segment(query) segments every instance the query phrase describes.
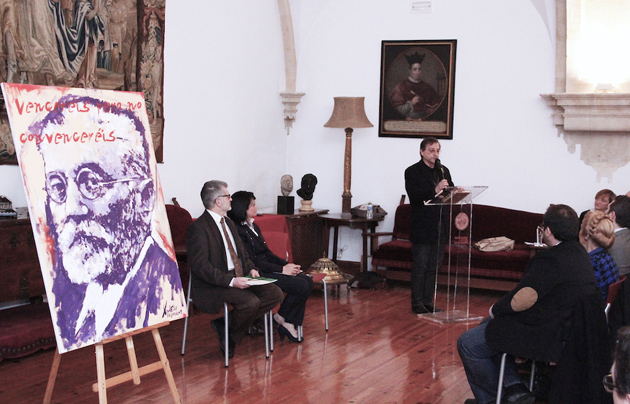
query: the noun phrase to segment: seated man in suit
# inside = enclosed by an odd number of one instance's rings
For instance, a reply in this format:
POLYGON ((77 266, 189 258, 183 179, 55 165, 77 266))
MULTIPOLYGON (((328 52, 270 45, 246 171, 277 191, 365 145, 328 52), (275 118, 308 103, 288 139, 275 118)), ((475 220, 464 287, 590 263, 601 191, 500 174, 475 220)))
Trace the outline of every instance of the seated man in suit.
MULTIPOLYGON (((596 283, 589 255, 578 241, 579 219, 574 210, 567 205, 550 205, 543 217, 543 241, 549 248, 538 252, 530 261, 519 284, 490 308, 490 316, 478 326, 462 334, 458 340, 458 351, 465 369, 468 381, 475 398, 466 400, 466 404, 495 402, 499 376, 500 357, 504 352, 534 360, 558 362, 562 348, 563 334, 575 306, 581 299, 597 290, 596 283)), ((532 404, 535 400, 534 396, 521 381, 513 357, 507 356, 504 380, 505 387, 503 401, 511 404, 532 404)))
POLYGON ((258 271, 248 256, 233 221, 225 215, 231 208, 231 197, 227 189, 227 183, 220 181, 207 181, 201 191, 201 198, 206 210, 189 228, 187 238, 188 263, 191 269, 192 283, 191 293, 195 306, 204 312, 219 313, 225 300, 234 307, 229 317, 229 347, 224 347, 224 322, 219 319, 213 321, 212 326, 219 336, 220 349, 225 353, 225 349, 229 349, 229 357, 233 357, 235 345, 240 342, 253 321, 263 316, 284 299, 280 288, 273 284, 260 285, 251 287, 244 275, 259 276, 258 271))
POLYGON ((608 252, 615 262, 619 271, 619 275, 627 275, 630 271, 630 197, 624 195, 618 197, 609 205, 607 213, 614 225, 615 231, 615 240, 613 244, 608 250, 608 252))

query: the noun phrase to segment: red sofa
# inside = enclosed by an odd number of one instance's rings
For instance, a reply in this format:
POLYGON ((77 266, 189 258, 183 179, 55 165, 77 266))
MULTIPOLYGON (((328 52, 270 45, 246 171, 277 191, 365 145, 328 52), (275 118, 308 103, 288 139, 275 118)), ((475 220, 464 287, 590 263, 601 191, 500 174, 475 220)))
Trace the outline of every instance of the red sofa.
MULTIPOLYGON (((467 277, 469 253, 470 263, 471 287, 502 290, 510 290, 521 278, 526 265, 532 254, 532 249, 524 244, 535 240, 537 227, 542 221, 542 214, 485 205, 473 205, 471 216, 470 205, 454 205, 452 214, 453 218, 462 211, 472 217, 472 236, 469 227, 462 232, 455 228, 454 219, 451 229, 451 241, 447 248, 440 274, 450 273, 459 276, 467 277), (484 238, 503 236, 515 240, 515 247, 512 251, 490 252, 482 252, 474 248, 469 249, 467 239, 471 235, 472 244, 484 238)), ((377 233, 373 240, 372 268, 389 279, 409 281, 412 264, 411 244, 409 240, 410 226, 410 213, 411 209, 409 204, 400 204, 396 211, 393 233, 377 233), (392 236, 391 240, 378 245, 379 236, 392 236)), ((443 283, 445 277, 441 275, 437 280, 443 283)))

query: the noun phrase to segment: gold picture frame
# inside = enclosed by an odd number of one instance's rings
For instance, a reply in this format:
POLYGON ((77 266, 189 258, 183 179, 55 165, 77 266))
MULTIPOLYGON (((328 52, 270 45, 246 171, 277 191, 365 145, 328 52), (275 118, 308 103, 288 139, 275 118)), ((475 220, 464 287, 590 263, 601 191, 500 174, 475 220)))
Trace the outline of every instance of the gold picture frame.
POLYGON ((430 136, 442 139, 453 139, 453 120, 454 104, 456 40, 411 40, 409 41, 382 41, 381 78, 379 113, 379 137, 420 138, 430 136))

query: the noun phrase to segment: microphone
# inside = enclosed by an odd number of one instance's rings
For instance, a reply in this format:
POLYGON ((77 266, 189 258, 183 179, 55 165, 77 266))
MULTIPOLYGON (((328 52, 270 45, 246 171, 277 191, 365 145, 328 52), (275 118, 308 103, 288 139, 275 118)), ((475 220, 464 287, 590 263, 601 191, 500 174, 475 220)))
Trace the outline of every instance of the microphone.
POLYGON ((435 160, 435 167, 440 169, 442 176, 442 181, 445 177, 444 169, 439 158, 435 160))

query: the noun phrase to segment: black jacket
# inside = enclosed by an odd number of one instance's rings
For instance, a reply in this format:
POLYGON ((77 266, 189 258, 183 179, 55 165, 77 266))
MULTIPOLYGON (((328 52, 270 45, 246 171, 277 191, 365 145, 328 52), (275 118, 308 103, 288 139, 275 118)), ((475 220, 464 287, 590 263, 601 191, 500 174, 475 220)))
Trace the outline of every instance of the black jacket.
POLYGON ((435 187, 443 178, 448 180, 450 186, 454 186, 448 168, 442 165, 441 168, 431 168, 426 165, 422 159, 419 162, 409 167, 405 171, 405 188, 410 201, 411 209, 411 216, 410 239, 413 243, 428 244, 432 244, 438 242, 438 235, 441 234, 443 241, 447 238, 448 228, 448 208, 445 206, 425 206, 424 201, 432 199, 435 195, 435 187), (438 230, 440 222, 442 225, 441 232, 438 230), (440 221, 440 212, 442 217, 440 221))
POLYGON ((282 272, 282 267, 288 263, 287 261, 282 259, 271 252, 267 245, 260 229, 256 223, 253 223, 253 226, 257 234, 256 234, 245 224, 236 224, 237 228, 238 234, 243 242, 249 257, 261 274, 266 274, 276 272, 282 272))
POLYGON ((529 262, 518 286, 495 303, 492 309, 495 318, 490 321, 486 330, 486 339, 489 345, 498 350, 517 356, 540 361, 555 362, 559 360, 562 349, 562 344, 571 316, 578 301, 591 293, 597 288, 591 261, 584 247, 578 241, 565 241, 555 246, 538 252, 529 262), (534 289, 537 294, 537 301, 527 310, 516 312, 511 307, 512 298, 518 291, 527 287, 534 289))

